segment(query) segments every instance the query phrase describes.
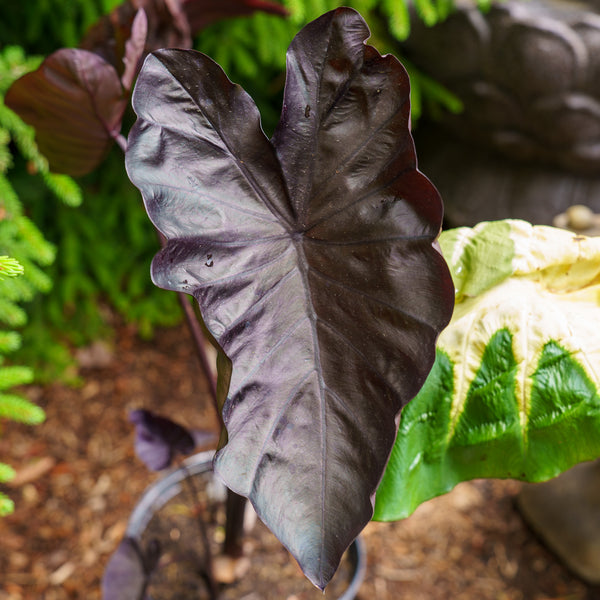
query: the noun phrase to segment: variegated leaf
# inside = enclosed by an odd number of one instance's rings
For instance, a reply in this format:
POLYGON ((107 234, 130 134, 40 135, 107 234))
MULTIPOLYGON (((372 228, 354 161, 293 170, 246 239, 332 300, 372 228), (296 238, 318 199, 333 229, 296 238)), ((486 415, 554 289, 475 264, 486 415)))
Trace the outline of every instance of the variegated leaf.
POLYGON ((375 519, 388 520, 406 517, 423 501, 446 492, 461 481, 479 477, 498 477, 537 481, 547 480, 577 463, 600 455, 600 240, 553 228, 531 225, 521 221, 502 221, 478 224, 474 229, 462 228, 443 233, 440 242, 456 283, 456 305, 452 322, 439 338, 436 364, 420 394, 403 410, 397 442, 378 492, 375 519))

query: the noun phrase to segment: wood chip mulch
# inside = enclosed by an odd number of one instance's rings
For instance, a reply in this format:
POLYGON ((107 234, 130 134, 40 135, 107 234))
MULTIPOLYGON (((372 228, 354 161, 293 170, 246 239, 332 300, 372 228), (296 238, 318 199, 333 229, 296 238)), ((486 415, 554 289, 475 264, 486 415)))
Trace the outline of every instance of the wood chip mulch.
MULTIPOLYGON (((17 481, 2 489, 16 501, 16 513, 0 521, 0 600, 99 600, 102 570, 124 533, 129 513, 146 487, 156 478, 134 457, 132 427, 127 420, 127 411, 144 406, 193 427, 216 429, 216 421, 185 327, 160 331, 152 342, 138 340, 132 328, 119 327, 112 346, 97 344, 80 354, 81 386, 71 387, 59 384, 29 387, 25 393, 47 411, 47 421, 34 429, 10 422, 0 424, 0 460, 17 468, 17 481)), ((408 519, 394 523, 371 523, 362 534, 367 544, 368 570, 359 594, 359 600, 586 600, 600 599, 600 592, 571 575, 534 537, 513 505, 520 486, 516 481, 487 481, 464 482, 449 494, 425 503, 408 519)), ((259 592, 252 594, 252 600, 266 600, 259 592)), ((293 594, 280 600, 294 600, 293 594)))

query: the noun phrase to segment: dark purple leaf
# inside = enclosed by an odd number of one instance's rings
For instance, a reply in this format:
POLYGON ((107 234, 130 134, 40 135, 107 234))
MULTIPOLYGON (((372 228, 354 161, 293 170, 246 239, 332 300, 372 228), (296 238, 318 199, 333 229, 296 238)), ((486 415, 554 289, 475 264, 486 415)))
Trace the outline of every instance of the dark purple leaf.
POLYGON ((148 33, 145 49, 146 53, 161 48, 190 48, 192 44, 192 36, 208 25, 220 19, 247 15, 258 10, 283 16, 288 14, 283 6, 267 0, 127 0, 91 27, 82 41, 80 47, 97 53, 115 67, 119 73, 123 72, 122 58, 125 54, 125 45, 127 40, 132 37, 132 28, 135 15, 141 8, 146 12, 148 23, 148 33))
POLYGON ((111 557, 104 572, 102 580, 102 600, 145 600, 145 591, 147 587, 149 576, 157 564, 160 552, 157 544, 150 544, 146 556, 142 551, 136 539, 125 537, 111 557))
POLYGON ((18 79, 6 93, 5 104, 13 110, 27 123, 36 129, 36 140, 42 153, 46 156, 53 171, 78 176, 90 172, 101 162, 116 136, 120 133, 122 118, 127 102, 116 70, 102 58, 88 51, 76 49, 60 49, 46 58, 38 69, 18 79))
POLYGON ((130 134, 127 164, 129 175, 142 192, 150 216, 169 244, 153 261, 153 279, 160 286, 193 294, 200 304, 204 322, 232 363, 228 394, 222 409, 229 440, 216 456, 215 469, 233 491, 250 498, 260 516, 290 550, 313 583, 323 588, 332 576, 343 552, 372 516, 374 494, 394 441, 400 409, 418 392, 433 362, 436 338, 452 313, 454 290, 446 264, 433 245, 441 227, 442 207, 438 192, 418 170, 409 128, 408 76, 398 61, 364 44, 369 32, 362 18, 352 9, 337 9, 302 29, 288 50, 288 70, 281 121, 271 142, 261 131, 257 107, 241 88, 232 84, 214 61, 194 51, 162 50, 147 58, 134 91, 134 108, 139 118, 130 134))
POLYGON ((136 454, 150 470, 157 471, 170 467, 175 454, 190 454, 194 449, 196 444, 193 436, 187 429, 168 419, 159 416, 147 410, 140 409, 129 412, 129 420, 136 425, 135 450, 136 454))
POLYGON ((279 4, 265 0, 181 0, 183 9, 188 20, 193 34, 198 32, 208 25, 222 18, 249 15, 256 11, 260 11, 286 17, 289 14, 285 7, 279 4))
POLYGON ((123 86, 126 90, 130 90, 141 65, 141 61, 144 54, 146 41, 148 33, 148 22, 145 10, 139 9, 132 24, 130 37, 125 44, 125 54, 123 60, 125 67, 121 80, 123 86))
POLYGON ((179 6, 180 0, 128 0, 120 5, 90 28, 79 46, 96 53, 112 64, 119 73, 123 72, 126 41, 131 38, 134 19, 139 10, 143 9, 146 14, 148 32, 145 47, 146 52, 165 47, 191 47, 191 39, 189 26, 179 6), (171 9, 174 1, 176 11, 174 15, 171 9))

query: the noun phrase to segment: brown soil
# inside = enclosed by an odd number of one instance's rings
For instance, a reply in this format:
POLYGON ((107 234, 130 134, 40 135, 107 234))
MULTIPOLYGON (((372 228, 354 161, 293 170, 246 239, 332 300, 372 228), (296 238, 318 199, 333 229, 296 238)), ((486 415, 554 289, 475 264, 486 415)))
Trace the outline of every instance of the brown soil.
MULTIPOLYGON (((0 459, 18 468, 17 485, 4 489, 18 505, 14 514, 0 521, 0 600, 99 600, 100 582, 104 566, 125 532, 128 515, 144 489, 155 479, 133 455, 133 430, 126 418, 131 408, 147 407, 194 427, 216 428, 216 423, 186 328, 161 331, 153 342, 140 342, 131 328, 120 328, 113 348, 95 347, 82 358, 82 386, 74 388, 57 384, 27 389, 27 394, 47 411, 47 421, 36 429, 5 422, 0 439, 0 459)), ((592 600, 600 597, 600 592, 574 577, 542 546, 525 525, 513 504, 520 484, 510 481, 479 481, 460 484, 453 492, 422 505, 412 517, 397 523, 371 523, 363 533, 368 555, 367 575, 359 593, 359 600, 592 600)), ((268 594, 259 579, 243 600, 264 600, 268 594)), ((285 578, 283 567, 259 560, 263 573, 270 569, 285 578)), ((294 592, 280 591, 281 600, 299 598, 294 592)))

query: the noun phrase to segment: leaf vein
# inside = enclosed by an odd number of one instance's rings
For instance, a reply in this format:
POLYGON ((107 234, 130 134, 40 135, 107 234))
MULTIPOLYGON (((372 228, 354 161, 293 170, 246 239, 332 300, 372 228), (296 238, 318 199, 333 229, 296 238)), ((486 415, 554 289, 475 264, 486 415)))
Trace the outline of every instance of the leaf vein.
MULTIPOLYGON (((203 108, 195 99, 190 92, 180 80, 161 62, 161 64, 178 84, 191 101, 197 108, 207 121, 213 130, 222 140, 226 150, 239 171, 248 183, 255 194, 280 222, 285 223, 290 228, 292 224, 285 215, 284 215, 272 204, 267 195, 261 188, 248 168, 242 160, 234 153, 232 145, 221 129, 217 128, 213 121, 203 108)), ((269 140, 263 135, 264 141, 269 148, 271 147, 269 140)))
POLYGON ((257 454, 257 458, 253 467, 252 473, 248 479, 252 482, 250 487, 253 487, 261 460, 265 453, 265 449, 275 430, 281 421, 285 413, 285 411, 291 404, 295 397, 297 392, 316 369, 312 368, 305 374, 291 391, 288 397, 282 405, 268 432, 265 436, 260 450, 257 454))
POLYGON ((280 223, 275 219, 271 219, 267 217, 273 213, 266 214, 243 208, 239 205, 231 203, 219 197, 206 192, 192 189, 188 189, 180 186, 163 183, 153 183, 152 186, 158 188, 165 188, 182 192, 183 193, 204 197, 208 200, 244 214, 273 223, 280 223))
POLYGON ((203 277, 199 276, 191 269, 185 266, 183 267, 184 271, 197 280, 197 283, 192 286, 194 290, 222 284, 231 281, 233 281, 247 275, 253 274, 261 270, 270 265, 274 264, 283 259, 283 257, 289 252, 290 248, 289 246, 283 253, 255 267, 241 271, 237 273, 223 277, 201 281, 203 277))
POLYGON ((231 331, 241 322, 248 319, 260 305, 273 296, 279 287, 298 272, 293 267, 284 275, 268 290, 239 317, 225 329, 221 337, 231 331))
POLYGON ((425 321, 399 307, 367 293, 357 288, 351 286, 333 278, 320 271, 310 264, 309 269, 312 273, 325 280, 332 285, 334 285, 346 291, 362 297, 402 315, 413 322, 426 326, 428 329, 432 329, 431 325, 425 321))
POLYGON ((243 387, 254 374, 270 359, 280 346, 290 338, 299 327, 302 322, 308 319, 307 315, 303 315, 292 324, 280 338, 262 357, 237 385, 236 389, 228 393, 229 397, 235 396, 243 387))

